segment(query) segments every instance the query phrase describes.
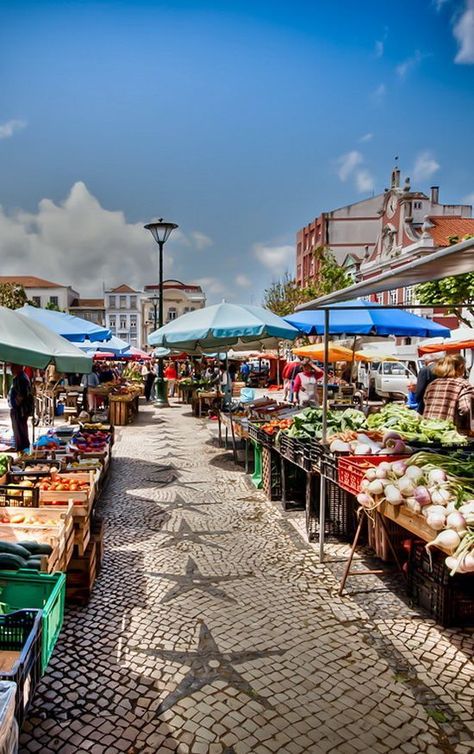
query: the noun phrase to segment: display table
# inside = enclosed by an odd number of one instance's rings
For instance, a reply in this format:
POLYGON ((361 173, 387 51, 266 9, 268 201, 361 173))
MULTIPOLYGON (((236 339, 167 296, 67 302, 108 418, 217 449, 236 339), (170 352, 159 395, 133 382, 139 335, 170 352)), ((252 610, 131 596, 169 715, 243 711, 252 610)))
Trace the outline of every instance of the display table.
POLYGON ((194 390, 192 397, 192 401, 193 411, 197 417, 201 417, 202 413, 203 407, 210 408, 215 404, 220 402, 223 396, 218 390, 194 390))
POLYGON ((119 396, 109 396, 109 420, 112 426, 124 426, 132 422, 138 412, 139 398, 139 393, 130 393, 130 394, 119 396))

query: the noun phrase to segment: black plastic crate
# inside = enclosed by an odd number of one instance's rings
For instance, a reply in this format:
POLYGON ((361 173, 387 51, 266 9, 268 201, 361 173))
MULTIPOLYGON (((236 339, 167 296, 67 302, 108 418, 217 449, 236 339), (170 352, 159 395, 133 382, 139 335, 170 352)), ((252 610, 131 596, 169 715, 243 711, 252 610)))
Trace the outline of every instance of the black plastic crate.
POLYGON ((254 441, 258 443, 264 447, 273 447, 276 435, 270 435, 262 430, 260 425, 250 422, 248 426, 248 430, 249 438, 254 441))
POLYGON ((280 458, 273 448, 262 447, 262 488, 267 498, 272 501, 281 500, 282 496, 281 467, 280 458))
MULTIPOLYGON (((325 482, 325 536, 331 536, 350 541, 354 537, 358 522, 357 515, 357 505, 354 497, 349 493, 339 487, 337 483, 326 477, 325 482)), ((321 476, 314 474, 307 489, 306 508, 306 528, 309 540, 315 539, 319 530, 320 485, 321 476)))
POLYGON ((285 457, 280 456, 281 472, 281 499, 285 510, 305 510, 307 472, 292 461, 288 461, 285 457))
POLYGON ((19 652, 19 657, 14 663, 11 670, 0 670, 0 680, 11 681, 17 684, 15 715, 20 729, 41 676, 42 626, 42 610, 24 609, 5 615, 0 615, 0 650, 19 652))
POLYGON ((472 574, 456 574, 450 577, 450 572, 445 564, 445 555, 432 549, 432 566, 424 542, 415 542, 411 549, 408 572, 408 593, 415 602, 426 610, 442 625, 446 627, 453 626, 465 627, 474 625, 474 579, 472 574))
POLYGON ((310 442, 310 446, 309 451, 311 463, 311 468, 317 471, 321 470, 321 464, 323 456, 325 452, 325 447, 320 441, 313 437, 310 442))
POLYGON ((293 449, 294 463, 299 466, 306 471, 310 471, 311 469, 310 442, 294 438, 293 441, 293 449))
POLYGON ((35 487, 24 487, 17 485, 0 485, 0 507, 20 507, 35 508, 39 507, 39 489, 35 487))
POLYGON ((295 464, 295 448, 294 439, 284 432, 281 432, 279 438, 279 443, 278 448, 281 456, 295 464))
POLYGON ((338 480, 338 463, 337 456, 331 454, 326 450, 322 456, 321 465, 321 473, 330 480, 337 482, 338 480))

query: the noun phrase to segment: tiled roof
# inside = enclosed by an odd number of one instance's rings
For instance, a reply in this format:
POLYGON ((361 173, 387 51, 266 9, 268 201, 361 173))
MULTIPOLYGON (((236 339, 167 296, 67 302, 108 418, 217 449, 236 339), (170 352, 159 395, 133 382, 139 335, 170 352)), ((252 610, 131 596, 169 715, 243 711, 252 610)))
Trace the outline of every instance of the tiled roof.
POLYGON ((138 292, 136 291, 126 284, 122 284, 114 289, 113 288, 111 292, 116 293, 134 293, 138 292))
POLYGON ((81 298, 74 300, 72 306, 69 308, 79 308, 77 307, 86 308, 104 308, 105 304, 103 298, 91 299, 85 299, 81 298))
POLYGON ((12 276, 0 276, 0 283, 16 283, 21 285, 25 288, 56 288, 60 287, 63 288, 67 286, 53 282, 34 276, 10 275, 12 276))
MULTIPOLYGON (((181 289, 192 290, 198 292, 202 292, 201 286, 197 285, 184 283, 178 280, 172 279, 168 279, 163 281, 163 289, 181 289)), ((143 290, 147 291, 158 290, 159 288, 159 284, 152 284, 150 285, 145 285, 143 290)))
POLYGON ((455 236, 461 241, 463 237, 468 234, 474 234, 474 218, 465 218, 458 216, 430 216, 429 221, 435 227, 429 228, 429 233, 438 247, 450 246, 450 242, 449 238, 455 236))

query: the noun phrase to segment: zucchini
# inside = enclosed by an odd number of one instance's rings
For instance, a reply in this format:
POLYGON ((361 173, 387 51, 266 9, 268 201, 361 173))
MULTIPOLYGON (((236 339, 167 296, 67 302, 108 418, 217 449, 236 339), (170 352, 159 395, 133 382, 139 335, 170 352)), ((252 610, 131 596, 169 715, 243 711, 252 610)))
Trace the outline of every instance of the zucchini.
POLYGON ((0 554, 7 553, 19 556, 20 558, 27 559, 30 557, 31 553, 23 546, 19 544, 4 541, 0 541, 0 554))
POLYGON ((40 571, 39 570, 41 569, 42 561, 41 557, 37 558, 35 557, 31 557, 26 563, 24 567, 24 568, 36 570, 40 571))
POLYGON ((27 557, 34 555, 50 555, 52 552, 52 548, 50 545, 36 542, 37 541, 23 541, 18 543, 21 546, 28 551, 27 557))
POLYGON ((26 566, 27 561, 19 556, 9 553, 0 553, 0 570, 17 570, 26 566))

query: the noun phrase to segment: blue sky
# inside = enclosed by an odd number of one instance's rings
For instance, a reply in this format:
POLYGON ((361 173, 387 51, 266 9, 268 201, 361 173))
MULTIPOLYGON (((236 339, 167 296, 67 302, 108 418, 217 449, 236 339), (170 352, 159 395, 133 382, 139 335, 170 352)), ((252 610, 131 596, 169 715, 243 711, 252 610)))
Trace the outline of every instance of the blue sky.
POLYGON ((321 212, 384 190, 397 153, 402 170, 420 190, 439 183, 443 202, 474 201, 473 101, 474 67, 474 0, 400 0, 396 3, 378 2, 221 0, 65 2, 0 0, 0 250, 3 273, 38 274, 75 286, 83 295, 99 294, 103 284, 155 282, 156 248, 140 225, 161 214, 179 224, 180 230, 166 247, 167 273, 187 281, 201 280, 212 302, 222 298, 260 303, 263 289, 286 268, 293 269, 295 231, 321 212))

